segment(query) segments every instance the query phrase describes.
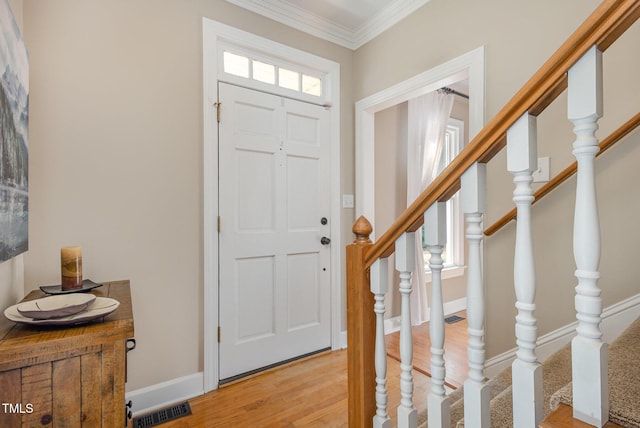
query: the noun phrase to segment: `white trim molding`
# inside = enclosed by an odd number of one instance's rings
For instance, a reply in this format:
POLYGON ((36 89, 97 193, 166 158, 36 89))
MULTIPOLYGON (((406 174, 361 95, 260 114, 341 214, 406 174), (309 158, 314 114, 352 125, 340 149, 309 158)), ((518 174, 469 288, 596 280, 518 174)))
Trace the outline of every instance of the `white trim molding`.
MULTIPOLYGON (((331 181, 330 185, 331 199, 331 285, 332 349, 341 349, 344 338, 340 329, 342 323, 342 305, 344 269, 340 255, 342 246, 341 230, 340 163, 340 64, 214 21, 203 17, 203 146, 203 191, 204 299, 204 361, 203 384, 205 393, 217 388, 219 380, 217 331, 219 316, 218 275, 218 237, 216 219, 218 215, 218 137, 216 115, 216 104, 218 100, 218 82, 225 80, 219 65, 219 50, 224 46, 233 45, 268 57, 272 56, 297 64, 302 64, 324 73, 324 100, 331 112, 331 181)), ((252 87, 250 81, 244 86, 252 87)))
POLYGON ((291 2, 284 0, 225 0, 228 2, 276 21, 288 26, 349 49, 355 50, 382 33, 429 2, 431 0, 396 0, 390 1, 374 15, 356 28, 349 28, 323 16, 315 14, 291 2))
POLYGON ((429 2, 431 0, 396 0, 389 3, 375 15, 355 31, 353 37, 353 45, 352 49, 357 49, 384 32, 429 2))

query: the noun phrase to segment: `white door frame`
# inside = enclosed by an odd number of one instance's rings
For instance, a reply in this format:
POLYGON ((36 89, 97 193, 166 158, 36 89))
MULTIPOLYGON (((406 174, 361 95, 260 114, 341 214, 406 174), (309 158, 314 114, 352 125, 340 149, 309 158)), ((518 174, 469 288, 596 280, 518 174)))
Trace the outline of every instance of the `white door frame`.
POLYGON ((203 327, 204 339, 204 391, 207 392, 218 388, 219 374, 217 333, 219 316, 218 311, 219 298, 218 289, 218 238, 217 227, 218 205, 218 138, 216 118, 217 86, 219 81, 224 80, 218 66, 218 51, 221 43, 229 43, 290 61, 295 63, 308 65, 326 73, 327 84, 323 104, 331 106, 331 181, 330 186, 331 208, 331 327, 332 349, 340 348, 342 308, 342 286, 343 268, 340 256, 341 243, 340 174, 340 67, 338 63, 307 53, 203 17, 203 135, 204 139, 203 156, 203 223, 204 233, 203 240, 204 250, 203 271, 204 289, 203 327))
POLYGON ((375 126, 374 119, 375 113, 408 100, 417 96, 428 93, 461 80, 469 78, 469 141, 484 127, 484 87, 485 83, 484 74, 484 45, 469 52, 393 86, 358 101, 355 106, 355 126, 356 192, 356 218, 363 214, 373 226, 372 240, 377 236, 375 225, 375 148, 374 143, 375 126))

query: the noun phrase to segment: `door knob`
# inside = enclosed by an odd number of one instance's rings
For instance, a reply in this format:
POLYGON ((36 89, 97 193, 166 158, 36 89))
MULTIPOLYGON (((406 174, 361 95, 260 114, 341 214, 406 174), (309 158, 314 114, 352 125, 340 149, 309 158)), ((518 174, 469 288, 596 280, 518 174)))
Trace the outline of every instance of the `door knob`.
POLYGON ((322 237, 320 242, 321 242, 322 245, 329 245, 331 241, 330 238, 326 237, 322 237))

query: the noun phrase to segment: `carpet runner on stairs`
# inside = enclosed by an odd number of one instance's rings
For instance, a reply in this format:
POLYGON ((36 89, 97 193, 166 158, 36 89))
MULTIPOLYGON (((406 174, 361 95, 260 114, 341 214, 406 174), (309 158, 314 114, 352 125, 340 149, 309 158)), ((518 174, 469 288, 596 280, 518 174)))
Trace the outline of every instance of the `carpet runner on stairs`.
MULTIPOLYGON (((608 354, 609 362, 608 366, 609 378, 609 420, 624 427, 640 427, 640 318, 637 318, 609 347, 608 354)), ((551 401, 554 408, 561 404, 572 405, 572 384, 569 383, 552 395, 551 401)))
MULTIPOLYGON (((640 427, 640 318, 637 318, 609 347, 610 420, 624 427, 640 427)), ((543 367, 543 379, 544 413, 545 417, 555 410, 560 403, 571 404, 571 346, 567 344, 542 363, 543 367)), ((507 428, 513 426, 511 373, 511 368, 507 368, 489 382, 491 393, 491 426, 495 428, 507 428)), ((464 411, 463 388, 459 388, 449 395, 451 406, 451 428, 464 428, 464 411)), ((427 415, 425 410, 419 414, 418 428, 427 428, 427 415)))

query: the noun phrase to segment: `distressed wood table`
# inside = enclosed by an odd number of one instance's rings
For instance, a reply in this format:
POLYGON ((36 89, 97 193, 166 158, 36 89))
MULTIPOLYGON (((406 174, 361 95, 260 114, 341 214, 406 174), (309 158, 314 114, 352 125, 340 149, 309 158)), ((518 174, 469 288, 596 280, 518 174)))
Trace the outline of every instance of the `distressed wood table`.
MULTIPOLYGON (((77 326, 41 326, 9 323, 4 329, 0 328, 0 428, 54 426, 77 427, 125 427, 125 392, 127 340, 134 337, 134 323, 129 280, 106 283, 90 292, 97 296, 113 298, 120 302, 118 309, 105 317, 77 326)), ((27 301, 47 296, 37 289, 28 294, 23 301, 27 301)))

